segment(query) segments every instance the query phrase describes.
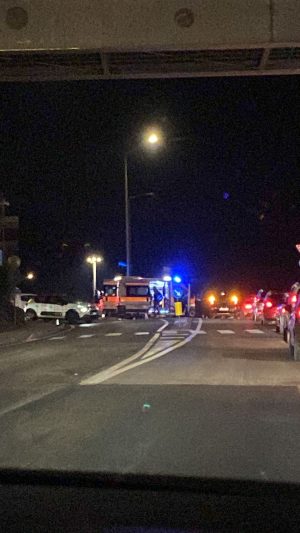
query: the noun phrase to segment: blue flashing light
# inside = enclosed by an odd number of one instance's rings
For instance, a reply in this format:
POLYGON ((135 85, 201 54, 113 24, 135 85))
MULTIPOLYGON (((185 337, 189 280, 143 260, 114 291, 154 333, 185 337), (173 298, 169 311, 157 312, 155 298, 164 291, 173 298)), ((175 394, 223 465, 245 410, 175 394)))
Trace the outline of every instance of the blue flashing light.
POLYGON ((170 275, 164 275, 163 277, 163 281, 168 282, 170 282, 172 278, 171 277, 170 275))
POLYGON ((123 261, 119 261, 118 264, 118 266, 123 267, 127 267, 127 263, 123 261))
POLYGON ((180 276, 177 275, 173 277, 173 281, 176 283, 181 283, 182 280, 180 276))
POLYGON ((223 198, 224 200, 228 200, 230 198, 230 194, 228 192, 224 192, 223 194, 223 198))

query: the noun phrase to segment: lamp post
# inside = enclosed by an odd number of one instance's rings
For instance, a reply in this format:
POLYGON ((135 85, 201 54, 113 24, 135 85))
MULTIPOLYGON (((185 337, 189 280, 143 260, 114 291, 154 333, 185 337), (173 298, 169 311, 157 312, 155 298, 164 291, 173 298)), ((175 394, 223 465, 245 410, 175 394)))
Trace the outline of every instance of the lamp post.
MULTIPOLYGON (((124 153, 124 180, 125 202, 125 225, 126 247, 126 275, 130 277, 131 271, 131 236, 130 213, 130 200, 129 196, 128 175, 128 157, 131 150, 124 153)), ((146 131, 143 137, 143 146, 153 148, 161 144, 162 140, 162 134, 157 130, 151 129, 146 131)))
POLYGON ((95 295, 97 286, 97 269, 96 271, 97 264, 101 263, 102 261, 102 257, 98 255, 90 255, 92 256, 88 256, 86 259, 87 262, 92 265, 93 277, 93 296, 95 295))

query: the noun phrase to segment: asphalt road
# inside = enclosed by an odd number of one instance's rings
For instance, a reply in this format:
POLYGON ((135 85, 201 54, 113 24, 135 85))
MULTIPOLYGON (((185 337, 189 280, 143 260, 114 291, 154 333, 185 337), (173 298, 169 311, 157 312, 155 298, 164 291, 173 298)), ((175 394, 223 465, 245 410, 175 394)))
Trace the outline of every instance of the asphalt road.
POLYGON ((171 474, 300 481, 300 455, 298 449, 300 430, 300 363, 289 360, 287 347, 273 329, 254 325, 251 321, 178 319, 169 323, 160 320, 132 321, 107 320, 95 325, 76 327, 67 332, 59 332, 50 338, 0 349, 0 466, 140 473, 171 474))

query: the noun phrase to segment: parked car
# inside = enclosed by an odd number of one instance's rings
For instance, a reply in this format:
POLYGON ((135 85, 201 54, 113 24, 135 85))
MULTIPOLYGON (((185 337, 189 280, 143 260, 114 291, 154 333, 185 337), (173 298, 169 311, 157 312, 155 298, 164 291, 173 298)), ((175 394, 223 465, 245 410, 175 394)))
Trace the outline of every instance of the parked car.
POLYGON ((254 299, 253 308, 252 318, 254 322, 261 322, 263 314, 263 310, 264 300, 266 294, 266 290, 260 289, 257 293, 254 299))
POLYGON ((276 330, 282 335, 284 340, 287 342, 287 333, 289 320, 292 312, 297 302, 299 291, 300 293, 300 283, 298 281, 292 285, 290 292, 286 293, 285 300, 278 309, 278 314, 276 318, 276 330))
POLYGON ((298 293, 297 301, 291 311, 288 323, 287 330, 287 340, 289 347, 290 356, 296 361, 300 361, 300 293, 298 293))
POLYGON ((28 302, 25 309, 25 315, 27 320, 33 320, 38 318, 47 319, 66 319, 69 323, 74 324, 78 323, 80 320, 89 321, 93 319, 98 318, 99 314, 95 305, 80 301, 76 302, 72 302, 60 296, 52 295, 48 296, 35 297, 35 299, 28 302))
POLYGON ((286 293, 274 291, 268 291, 265 296, 263 303, 262 312, 261 323, 264 324, 276 323, 277 318, 280 312, 281 305, 285 303, 286 299, 286 293))
POLYGON ((247 296, 243 302, 241 308, 242 306, 242 313, 245 318, 252 318, 253 314, 253 307, 256 295, 254 293, 252 296, 252 294, 248 296, 247 296))
POLYGON ((37 295, 32 293, 22 293, 16 292, 15 297, 14 304, 18 307, 24 310, 26 308, 28 301, 33 300, 35 299, 37 295))

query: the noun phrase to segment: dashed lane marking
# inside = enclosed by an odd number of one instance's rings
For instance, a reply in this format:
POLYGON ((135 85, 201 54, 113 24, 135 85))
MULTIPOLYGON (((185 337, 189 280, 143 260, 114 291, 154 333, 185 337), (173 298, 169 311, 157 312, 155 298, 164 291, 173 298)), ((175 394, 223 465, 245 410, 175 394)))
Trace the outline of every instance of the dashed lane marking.
POLYGON ((135 335, 138 336, 148 335, 151 333, 147 331, 148 332, 136 332, 135 335))
POLYGON ((105 336, 110 337, 117 337, 122 335, 122 333, 120 332, 115 332, 111 333, 106 333, 105 336))
POLYGON ((179 339, 186 339, 188 335, 169 335, 171 336, 163 335, 165 336, 161 338, 161 342, 172 340, 179 339))
POLYGON ((90 338, 95 336, 95 334, 83 334, 85 335, 81 335, 77 338, 81 339, 90 338))
POLYGON ((102 324, 100 323, 102 322, 94 322, 90 323, 84 323, 79 325, 79 327, 83 328, 87 328, 96 327, 102 324))
POLYGON ((52 337, 48 340, 61 340, 65 338, 65 336, 58 336, 54 337, 52 337))
POLYGON ((264 331, 257 329, 247 329, 245 330, 247 333, 256 334, 264 334, 264 331))
POLYGON ((227 330, 223 329, 225 330, 218 330, 217 329, 218 333, 223 334, 234 334, 236 333, 232 330, 227 330))

